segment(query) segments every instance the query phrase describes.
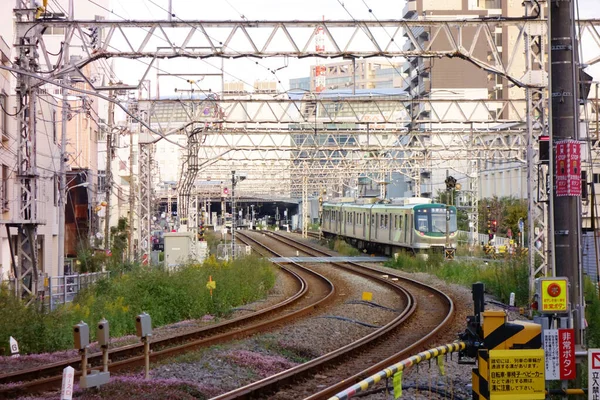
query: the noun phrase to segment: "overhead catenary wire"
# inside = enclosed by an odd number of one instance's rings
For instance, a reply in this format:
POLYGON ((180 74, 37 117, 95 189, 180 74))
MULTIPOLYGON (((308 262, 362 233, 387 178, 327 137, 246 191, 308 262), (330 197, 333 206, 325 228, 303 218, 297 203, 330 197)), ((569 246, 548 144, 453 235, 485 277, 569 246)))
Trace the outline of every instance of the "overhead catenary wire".
MULTIPOLYGON (((76 92, 87 94, 91 96, 95 96, 107 101, 114 103, 133 119, 138 122, 152 133, 169 142, 183 148, 186 147, 176 142, 172 141, 163 134, 154 130, 145 122, 132 113, 118 101, 96 92, 67 85, 57 81, 37 75, 36 73, 22 70, 2 65, 0 65, 0 69, 11 71, 21 74, 37 78, 37 79, 51 84, 56 86, 63 87, 76 92)), ((153 143, 161 139, 156 139, 153 143)))

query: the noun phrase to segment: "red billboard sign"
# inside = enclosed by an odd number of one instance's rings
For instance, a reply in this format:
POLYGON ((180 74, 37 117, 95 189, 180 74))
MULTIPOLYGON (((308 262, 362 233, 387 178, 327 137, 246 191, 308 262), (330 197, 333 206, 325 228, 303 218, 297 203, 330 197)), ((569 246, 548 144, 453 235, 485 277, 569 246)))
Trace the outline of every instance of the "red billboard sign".
POLYGON ((555 148, 555 174, 556 196, 581 196, 581 147, 579 142, 574 140, 564 140, 556 143, 555 148))

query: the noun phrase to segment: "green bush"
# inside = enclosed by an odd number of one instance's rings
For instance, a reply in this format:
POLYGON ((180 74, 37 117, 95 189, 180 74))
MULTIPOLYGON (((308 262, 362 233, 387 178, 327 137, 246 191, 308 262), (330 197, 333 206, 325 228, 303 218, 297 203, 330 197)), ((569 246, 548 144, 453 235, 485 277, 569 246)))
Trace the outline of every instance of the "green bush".
POLYGON ((584 293, 586 304, 586 319, 588 323, 587 338, 587 348, 596 348, 600 347, 600 300, 597 287, 587 276, 584 282, 584 293))
POLYGON ((480 261, 445 261, 442 254, 429 254, 427 259, 406 254, 400 254, 397 259, 386 262, 387 267, 399 269, 409 272, 421 272, 428 273, 448 282, 459 284, 469 287, 476 282, 484 282, 487 292, 494 295, 502 302, 508 303, 511 291, 515 293, 517 304, 528 304, 528 269, 526 259, 515 257, 498 262, 492 262, 485 264, 480 261))
MULTIPOLYGON (((275 282, 275 274, 271 264, 265 260, 252 257, 244 257, 225 264, 210 258, 202 265, 190 265, 177 271, 169 271, 159 268, 135 267, 128 273, 121 275, 116 274, 109 280, 100 281, 94 286, 80 293, 74 302, 47 313, 34 307, 27 307, 5 289, 0 291, 0 338, 16 337, 23 353, 37 353, 72 348, 72 325, 82 320, 91 326, 104 317, 110 322, 111 336, 116 337, 135 333, 134 316, 142 312, 150 313, 154 327, 188 319, 196 319, 208 314, 219 316, 227 314, 232 308, 264 297, 275 282), (211 296, 206 286, 210 276, 217 285, 211 296)), ((8 354, 7 343, 5 348, 0 348, 0 354, 8 354)), ((90 329, 91 336, 95 335, 95 329, 90 329)))
POLYGON ((348 256, 356 256, 361 255, 361 252, 347 243, 343 240, 339 239, 336 239, 333 243, 333 245, 332 250, 333 250, 343 255, 348 256))

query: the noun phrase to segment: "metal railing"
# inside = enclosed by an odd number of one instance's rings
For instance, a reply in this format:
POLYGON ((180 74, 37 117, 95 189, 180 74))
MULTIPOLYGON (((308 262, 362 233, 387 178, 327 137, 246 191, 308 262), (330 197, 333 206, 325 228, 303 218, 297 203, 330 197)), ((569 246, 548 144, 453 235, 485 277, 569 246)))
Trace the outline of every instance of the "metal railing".
POLYGON ((102 279, 107 279, 111 273, 107 272, 103 272, 80 274, 61 276, 47 277, 48 281, 45 299, 46 304, 50 310, 54 310, 58 305, 72 302, 76 295, 84 289, 102 279))
MULTIPOLYGON (((77 294, 82 290, 102 279, 108 279, 110 272, 98 272, 94 273, 77 274, 62 276, 54 276, 48 277, 44 274, 40 275, 39 281, 44 283, 44 290, 40 294, 44 293, 40 298, 48 310, 53 310, 58 306, 73 301, 77 294)), ((15 288, 15 277, 5 281, 10 292, 14 292, 15 288)))

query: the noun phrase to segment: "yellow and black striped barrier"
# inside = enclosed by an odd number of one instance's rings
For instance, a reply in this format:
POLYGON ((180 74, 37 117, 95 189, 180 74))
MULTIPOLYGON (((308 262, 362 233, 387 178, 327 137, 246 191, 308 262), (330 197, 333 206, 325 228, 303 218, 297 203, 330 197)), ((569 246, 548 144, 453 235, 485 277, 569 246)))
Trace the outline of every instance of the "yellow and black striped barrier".
POLYGON ((329 400, 344 400, 348 399, 352 396, 364 391, 384 379, 392 377, 396 374, 422 362, 443 355, 464 350, 468 346, 466 342, 459 341, 441 346, 421 352, 397 363, 367 378, 330 398, 329 400))

